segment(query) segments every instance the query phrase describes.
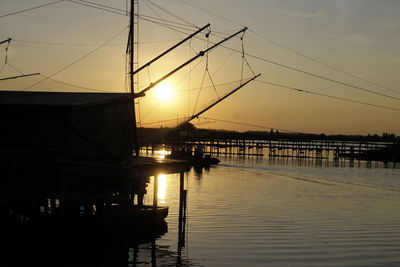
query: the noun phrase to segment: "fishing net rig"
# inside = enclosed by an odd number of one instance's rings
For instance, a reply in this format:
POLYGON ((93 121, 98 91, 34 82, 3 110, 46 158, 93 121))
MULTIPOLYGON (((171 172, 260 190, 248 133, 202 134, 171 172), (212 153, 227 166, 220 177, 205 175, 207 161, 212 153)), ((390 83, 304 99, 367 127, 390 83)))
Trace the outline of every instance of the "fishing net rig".
MULTIPOLYGON (((206 42, 206 48, 196 53, 195 55, 154 82, 150 82, 150 84, 134 95, 139 98, 145 96, 147 92, 166 79, 188 65, 199 59, 205 61, 205 65, 199 87, 195 89, 189 87, 189 90, 194 90, 198 91, 196 97, 192 113, 182 117, 178 118, 148 122, 141 122, 141 126, 146 127, 163 127, 178 128, 182 125, 191 121, 212 108, 260 76, 262 74, 256 74, 247 60, 244 45, 244 35, 247 29, 247 26, 241 29, 217 42, 211 42, 210 39, 212 32, 209 24, 207 24, 172 47, 139 68, 133 73, 137 74, 142 71, 149 68, 149 66, 182 44, 189 41, 198 34, 206 30, 205 37, 207 39, 200 39, 206 42), (236 81, 222 84, 216 84, 210 71, 209 64, 210 66, 209 58, 212 51, 234 37, 239 37, 241 44, 242 53, 241 54, 241 60, 240 79, 236 81), (213 90, 214 98, 208 103, 199 104, 199 101, 202 94, 204 95, 204 89, 208 87, 213 90), (217 89, 222 85, 226 87, 231 86, 228 91, 222 94, 217 89), (250 77, 244 77, 246 67, 251 73, 250 77), (210 86, 205 86, 205 80, 209 80, 210 86), (231 88, 234 83, 235 87, 231 88)), ((155 107, 154 107, 150 112, 154 111, 155 107)))

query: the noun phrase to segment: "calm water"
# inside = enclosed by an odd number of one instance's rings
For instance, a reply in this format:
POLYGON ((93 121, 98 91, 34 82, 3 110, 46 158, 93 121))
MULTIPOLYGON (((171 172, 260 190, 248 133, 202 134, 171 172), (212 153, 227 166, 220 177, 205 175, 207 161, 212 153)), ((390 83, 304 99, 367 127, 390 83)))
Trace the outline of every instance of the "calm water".
MULTIPOLYGON (((192 170, 185 178, 188 195, 188 218, 186 232, 186 243, 179 258, 177 253, 178 233, 177 235, 179 177, 175 175, 160 176, 160 203, 170 205, 170 214, 167 219, 168 225, 168 233, 156 240, 156 264, 160 266, 180 264, 198 266, 400 266, 400 169, 391 165, 387 168, 381 164, 354 163, 344 162, 337 164, 330 162, 296 161, 289 160, 273 161, 266 159, 222 159, 220 165, 200 174, 192 170)), ((144 244, 139 246, 137 257, 140 266, 150 265, 151 244, 144 244)))

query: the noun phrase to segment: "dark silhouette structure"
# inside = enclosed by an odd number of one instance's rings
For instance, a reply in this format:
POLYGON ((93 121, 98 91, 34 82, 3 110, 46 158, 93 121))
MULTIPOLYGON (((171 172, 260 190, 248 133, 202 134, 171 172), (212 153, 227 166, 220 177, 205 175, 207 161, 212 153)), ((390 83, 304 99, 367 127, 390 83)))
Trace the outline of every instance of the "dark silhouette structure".
POLYGON ((131 205, 134 193, 142 197, 146 192, 145 186, 149 176, 154 176, 160 173, 182 173, 188 168, 184 162, 167 160, 160 162, 150 158, 133 157, 132 152, 134 145, 132 135, 132 102, 129 94, 107 93, 22 92, 4 92, 0 93, 0 117, 2 124, 0 135, 0 157, 1 187, 0 196, 3 215, 10 214, 31 218, 43 211, 66 216, 79 216, 83 214, 101 214, 103 209, 112 204, 131 205))

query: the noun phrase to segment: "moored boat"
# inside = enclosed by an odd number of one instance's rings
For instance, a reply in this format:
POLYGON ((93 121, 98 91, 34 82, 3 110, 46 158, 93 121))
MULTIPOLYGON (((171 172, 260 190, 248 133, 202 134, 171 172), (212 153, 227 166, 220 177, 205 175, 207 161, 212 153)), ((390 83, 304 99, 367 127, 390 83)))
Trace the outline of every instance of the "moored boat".
POLYGON ((146 225, 157 224, 163 222, 168 215, 169 210, 169 206, 153 206, 145 205, 141 206, 135 205, 110 205, 112 206, 104 207, 102 213, 104 220, 105 224, 109 226, 113 226, 118 227, 125 225, 138 225, 136 224, 146 225))

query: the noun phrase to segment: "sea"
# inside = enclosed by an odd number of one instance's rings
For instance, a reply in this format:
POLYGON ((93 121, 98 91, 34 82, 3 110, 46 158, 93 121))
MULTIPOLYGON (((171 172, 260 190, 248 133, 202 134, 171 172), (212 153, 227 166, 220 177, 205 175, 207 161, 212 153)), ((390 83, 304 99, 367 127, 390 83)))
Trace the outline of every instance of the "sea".
MULTIPOLYGON (((150 243, 144 243, 128 250, 128 266, 400 266, 400 166, 376 162, 299 159, 270 159, 263 157, 222 157, 219 165, 206 169, 193 169, 185 175, 185 188, 187 192, 187 208, 185 214, 183 234, 179 229, 179 175, 174 174, 166 175, 161 174, 158 178, 158 196, 160 205, 167 205, 171 208, 167 219, 168 231, 150 243)), ((152 199, 151 192, 146 198, 150 203, 152 199)), ((152 191, 152 180, 148 192, 152 191)))
MULTIPOLYGON (((0 254, 0 266, 98 266, 102 267, 125 266, 330 266, 400 266, 400 166, 392 163, 319 159, 273 159, 266 157, 219 157, 221 164, 208 168, 193 168, 183 176, 186 197, 186 210, 179 217, 180 189, 180 174, 161 174, 150 179, 144 204, 153 204, 154 181, 158 179, 158 205, 169 206, 169 215, 156 234, 148 234, 132 226, 103 233, 103 227, 94 227, 91 221, 40 224, 32 229, 26 224, 9 229, 2 227, 0 254)), ((161 153, 153 156, 160 157, 166 156, 161 153)))

